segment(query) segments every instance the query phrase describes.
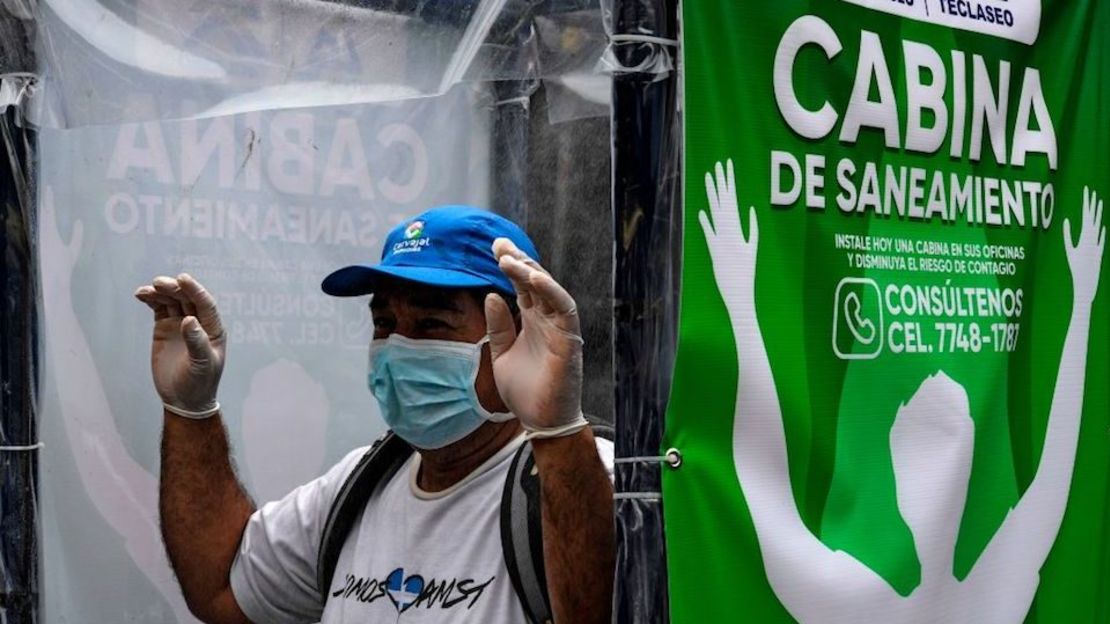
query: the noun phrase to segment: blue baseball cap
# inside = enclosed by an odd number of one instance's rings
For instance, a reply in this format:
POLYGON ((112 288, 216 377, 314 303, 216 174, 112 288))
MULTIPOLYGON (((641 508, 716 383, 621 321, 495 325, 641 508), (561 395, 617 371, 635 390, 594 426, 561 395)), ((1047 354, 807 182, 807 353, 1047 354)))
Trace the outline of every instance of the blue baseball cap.
POLYGON ((379 264, 356 264, 336 270, 324 279, 321 286, 325 293, 335 296, 358 296, 372 293, 378 280, 383 277, 399 279, 442 288, 489 288, 511 296, 515 291, 510 280, 500 269, 491 247, 496 238, 507 238, 532 259, 538 260, 538 253, 534 245, 521 228, 507 219, 491 212, 464 205, 447 205, 433 208, 396 226, 387 236, 379 264))

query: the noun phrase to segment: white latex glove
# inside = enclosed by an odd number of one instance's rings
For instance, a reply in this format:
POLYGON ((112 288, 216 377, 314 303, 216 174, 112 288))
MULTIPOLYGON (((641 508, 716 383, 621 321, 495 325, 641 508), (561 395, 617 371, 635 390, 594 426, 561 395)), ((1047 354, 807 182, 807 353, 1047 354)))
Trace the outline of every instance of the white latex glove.
POLYGON ((758 242, 758 226, 754 207, 749 208, 748 237, 744 237, 739 216, 733 165, 730 158, 725 169, 719 161, 715 166, 715 177, 707 172, 705 176, 705 188, 710 209, 708 215, 702 210, 698 215, 707 243, 717 284, 729 314, 734 323, 742 317, 755 316, 754 291, 758 242))
POLYGON ((1065 242, 1065 250, 1073 284, 1073 296, 1076 304, 1090 307, 1093 303, 1098 285, 1105 240, 1105 229, 1102 225, 1103 204, 1095 192, 1084 187, 1084 202, 1078 242, 1073 246, 1070 220, 1065 219, 1063 226, 1063 234, 1065 242))
POLYGON ((508 239, 498 238, 492 246, 501 269, 514 284, 521 315, 521 328, 519 336, 507 303, 498 295, 487 295, 485 307, 495 381, 501 397, 532 437, 554 437, 573 434, 587 425, 581 410, 582 363, 582 342, 575 300, 539 264, 529 258, 508 239))
POLYGON ((144 285, 136 290, 135 296, 154 311, 154 324, 151 361, 154 385, 168 411, 185 417, 206 418, 218 412, 217 391, 225 359, 226 334, 223 330, 214 298, 193 277, 183 273, 176 278, 156 277, 152 285, 144 285))

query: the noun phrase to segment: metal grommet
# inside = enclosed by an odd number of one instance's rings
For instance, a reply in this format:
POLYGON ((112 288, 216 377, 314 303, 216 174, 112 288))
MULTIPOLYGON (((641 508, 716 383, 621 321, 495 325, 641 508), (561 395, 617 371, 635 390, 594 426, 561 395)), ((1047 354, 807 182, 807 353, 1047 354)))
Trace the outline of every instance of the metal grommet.
POLYGON ((681 452, 676 448, 669 448, 664 455, 666 463, 673 469, 679 468, 683 462, 683 458, 681 452))

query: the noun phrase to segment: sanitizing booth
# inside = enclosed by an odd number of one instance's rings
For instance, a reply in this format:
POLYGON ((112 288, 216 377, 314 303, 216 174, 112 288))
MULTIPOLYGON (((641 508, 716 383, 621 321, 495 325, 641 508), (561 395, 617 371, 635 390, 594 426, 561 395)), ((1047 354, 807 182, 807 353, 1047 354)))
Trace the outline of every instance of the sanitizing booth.
MULTIPOLYGON (((577 297, 587 346, 584 409, 593 422, 635 424, 637 432, 618 435, 625 456, 656 454, 663 402, 642 418, 638 394, 659 382, 637 346, 615 352, 614 342, 658 334, 665 318, 645 296, 672 297, 674 283, 639 266, 656 260, 657 238, 674 247, 670 228, 677 178, 675 132, 675 6, 574 0, 527 2, 508 0, 173 2, 158 0, 14 0, 0 5, 0 107, 3 117, 3 335, 0 434, 0 622, 192 622, 165 557, 157 521, 160 407, 149 380, 149 313, 130 293, 156 275, 191 272, 218 296, 232 346, 220 393, 240 475, 256 501, 272 500, 324 471, 353 447, 367 444, 385 430, 365 385, 369 321, 364 301, 332 299, 319 290, 320 279, 337 266, 376 259, 388 229, 433 205, 465 202, 514 218, 537 241, 544 264, 577 297), (631 277, 613 280, 617 263, 631 277), (613 127, 630 138, 614 141, 613 127)), ((654 544, 655 561, 625 560, 657 602, 663 585, 659 496, 622 502, 622 540, 654 544)), ((618 479, 629 489, 650 470, 658 491, 658 467, 627 465, 618 479)), ((620 609, 633 619, 646 608, 625 588, 620 609)))
POLYGON ((1103 206, 1110 180, 1110 2, 1043 0, 780 0, 776 2, 625 0, 0 0, 0 282, 0 624, 131 621, 172 624, 193 622, 166 559, 158 525, 159 401, 149 381, 150 312, 131 293, 157 274, 193 273, 218 297, 231 342, 220 396, 240 477, 258 502, 280 497, 385 430, 365 383, 370 325, 364 302, 325 297, 319 281, 335 267, 375 259, 389 228, 436 204, 467 203, 510 216, 537 241, 543 264, 577 299, 586 339, 584 410, 593 423, 615 427, 617 559, 613 622, 854 624, 858 622, 1110 622, 1110 305, 1103 206))

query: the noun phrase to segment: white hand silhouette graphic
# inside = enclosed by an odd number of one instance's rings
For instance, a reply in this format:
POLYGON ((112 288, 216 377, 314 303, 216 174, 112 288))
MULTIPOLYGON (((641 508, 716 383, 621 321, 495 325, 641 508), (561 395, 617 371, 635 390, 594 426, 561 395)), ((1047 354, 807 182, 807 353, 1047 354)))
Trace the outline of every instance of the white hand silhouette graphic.
POLYGON ((729 279, 723 280, 718 277, 718 284, 730 314, 734 319, 743 306, 754 305, 754 288, 758 227, 754 207, 749 208, 749 231, 747 239, 743 236, 739 217, 732 159, 727 161, 727 170, 718 162, 715 167, 716 179, 709 173, 705 174, 706 193, 710 206, 710 215, 703 211, 698 214, 710 253, 716 275, 717 267, 727 268, 729 279))
POLYGON ((1106 227, 1100 227, 1102 222, 1103 204, 1095 192, 1085 186, 1080 236, 1078 242, 1073 246, 1070 220, 1065 219, 1063 226, 1065 249, 1072 278, 1075 304, 1091 306, 1098 285, 1105 240, 1106 227))

